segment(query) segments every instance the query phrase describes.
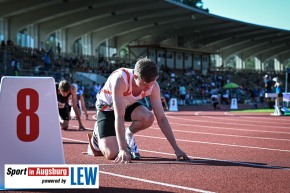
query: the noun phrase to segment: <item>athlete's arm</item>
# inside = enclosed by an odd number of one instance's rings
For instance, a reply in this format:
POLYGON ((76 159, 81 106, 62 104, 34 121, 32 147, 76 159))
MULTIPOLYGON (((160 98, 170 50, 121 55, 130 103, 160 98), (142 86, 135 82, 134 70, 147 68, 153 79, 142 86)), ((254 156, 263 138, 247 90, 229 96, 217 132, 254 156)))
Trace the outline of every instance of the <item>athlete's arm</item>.
POLYGON ((152 92, 150 96, 150 99, 153 111, 156 117, 157 121, 157 122, 161 130, 171 145, 174 150, 178 160, 181 158, 188 160, 189 159, 185 153, 178 147, 175 137, 172 131, 172 129, 166 116, 164 112, 160 98, 160 88, 157 82, 154 85, 152 92))
POLYGON ((71 86, 71 90, 72 102, 72 106, 75 112, 77 120, 78 120, 79 125, 79 129, 84 129, 84 125, 83 127, 80 116, 80 111, 78 107, 77 106, 78 98, 77 100, 76 89, 72 84, 71 86))
POLYGON ((126 103, 125 102, 123 93, 126 91, 126 85, 125 81, 122 76, 118 74, 114 74, 111 78, 115 80, 112 86, 112 99, 114 108, 115 122, 115 126, 116 136, 119 148, 119 153, 116 159, 115 158, 115 162, 125 162, 130 160, 130 156, 127 149, 127 145, 125 139, 125 123, 124 119, 126 107, 126 103))

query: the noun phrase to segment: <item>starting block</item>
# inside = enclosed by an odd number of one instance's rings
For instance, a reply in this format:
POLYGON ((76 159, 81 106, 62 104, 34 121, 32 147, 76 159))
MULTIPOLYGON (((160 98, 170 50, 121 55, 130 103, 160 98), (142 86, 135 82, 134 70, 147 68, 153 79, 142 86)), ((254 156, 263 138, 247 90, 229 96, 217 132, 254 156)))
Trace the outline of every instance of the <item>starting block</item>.
POLYGON ((178 106, 177 99, 175 98, 171 98, 169 104, 169 111, 178 111, 178 106))
POLYGON ((0 161, 0 190, 5 189, 4 174, 4 168, 5 164, 65 164, 62 140, 60 125, 58 117, 58 110, 56 94, 55 82, 53 78, 49 77, 7 77, 9 76, 1 78, 0 93, 0 149, 1 158, 0 161))
POLYGON ((231 104, 230 109, 238 109, 238 105, 237 98, 232 98, 231 100, 231 104))

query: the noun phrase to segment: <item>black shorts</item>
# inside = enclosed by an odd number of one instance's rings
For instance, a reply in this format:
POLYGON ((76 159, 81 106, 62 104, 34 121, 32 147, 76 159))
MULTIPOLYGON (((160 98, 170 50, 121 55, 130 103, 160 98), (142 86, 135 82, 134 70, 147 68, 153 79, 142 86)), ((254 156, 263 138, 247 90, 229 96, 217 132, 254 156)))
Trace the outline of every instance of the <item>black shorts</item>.
MULTIPOLYGON (((115 120, 114 111, 98 111, 97 115, 98 129, 99 134, 100 138, 102 138, 110 136, 116 136, 115 127, 115 120)), ((127 122, 132 122, 131 115, 134 109, 142 104, 138 102, 135 103, 126 108, 125 117, 125 121, 127 122)))
POLYGON ((59 116, 64 120, 68 121, 70 117, 71 106, 70 106, 67 104, 66 103, 64 108, 58 108, 59 112, 59 116))

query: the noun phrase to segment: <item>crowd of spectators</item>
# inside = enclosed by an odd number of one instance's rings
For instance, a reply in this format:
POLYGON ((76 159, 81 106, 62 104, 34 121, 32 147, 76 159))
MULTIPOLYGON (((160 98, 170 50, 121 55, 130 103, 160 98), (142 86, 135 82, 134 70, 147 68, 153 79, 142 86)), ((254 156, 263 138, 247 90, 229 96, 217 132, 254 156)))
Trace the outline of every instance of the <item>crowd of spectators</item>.
MULTIPOLYGON (((177 98, 180 105, 194 105, 200 103, 210 103, 211 95, 216 94, 220 97, 221 104, 229 105, 231 97, 236 97, 239 103, 251 103, 266 105, 264 100, 265 86, 264 77, 266 73, 271 78, 278 77, 283 83, 284 79, 283 74, 276 74, 274 71, 270 73, 244 70, 236 71, 232 69, 217 69, 213 70, 209 69, 206 75, 202 74, 198 71, 192 70, 175 70, 168 68, 164 65, 160 65, 160 75, 158 81, 160 85, 161 92, 167 102, 172 98, 177 98), (223 89, 223 86, 230 82, 234 82, 239 85, 239 88, 233 89, 223 89)), ((98 58, 94 56, 77 56, 61 53, 60 48, 55 50, 51 48, 47 50, 42 49, 22 47, 15 45, 10 40, 6 42, 2 41, 0 53, 0 63, 2 67, 0 73, 1 75, 7 75, 3 70, 5 65, 10 65, 13 75, 30 76, 53 76, 57 82, 63 79, 74 82, 73 72, 80 72, 95 73, 106 77, 117 68, 124 67, 132 68, 134 65, 134 61, 124 61, 113 58, 109 59, 102 57, 98 58)), ((94 107, 95 93, 99 90, 101 85, 93 81, 90 85, 82 85, 79 87, 84 89, 84 94, 88 107, 94 107)))

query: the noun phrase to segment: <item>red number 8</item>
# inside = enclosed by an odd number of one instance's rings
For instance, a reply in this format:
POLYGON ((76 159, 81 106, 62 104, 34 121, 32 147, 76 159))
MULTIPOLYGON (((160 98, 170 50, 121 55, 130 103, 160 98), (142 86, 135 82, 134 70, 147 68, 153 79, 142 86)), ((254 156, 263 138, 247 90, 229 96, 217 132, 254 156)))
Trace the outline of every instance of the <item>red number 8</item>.
POLYGON ((26 142, 30 142, 34 141, 38 138, 39 134, 39 118, 37 114, 34 113, 38 110, 39 102, 39 97, 38 93, 34 90, 30 88, 26 88, 20 90, 17 95, 17 106, 20 113, 17 118, 17 135, 20 140, 26 142), (28 133, 26 126, 27 128, 26 118, 29 117, 29 125, 30 127, 28 133), (27 96, 29 96, 29 105, 28 109, 26 108, 27 104, 27 96))

